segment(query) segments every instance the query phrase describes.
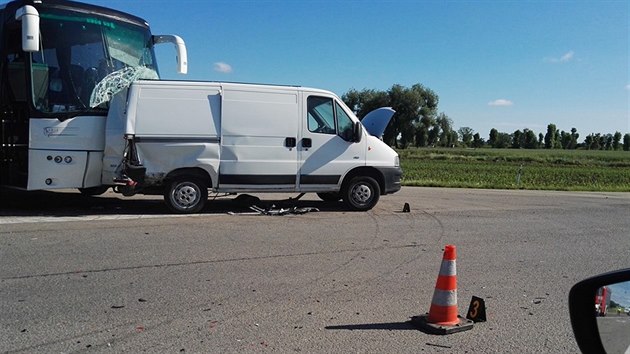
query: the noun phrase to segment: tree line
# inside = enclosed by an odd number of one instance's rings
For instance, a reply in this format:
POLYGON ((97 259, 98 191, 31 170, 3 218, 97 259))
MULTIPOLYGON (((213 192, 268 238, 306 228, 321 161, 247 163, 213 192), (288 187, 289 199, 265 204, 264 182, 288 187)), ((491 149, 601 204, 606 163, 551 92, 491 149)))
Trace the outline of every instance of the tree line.
POLYGON ((360 91, 352 89, 343 95, 342 99, 355 113, 361 119, 369 112, 380 107, 392 107, 396 112, 382 136, 385 143, 398 148, 405 148, 410 146, 423 147, 465 147, 480 148, 486 146, 494 148, 553 149, 623 150, 630 151, 630 132, 624 135, 620 132, 610 134, 592 133, 586 136, 582 142, 578 140, 580 136, 576 128, 566 131, 557 129, 556 124, 548 124, 546 134, 537 134, 529 129, 517 130, 512 133, 500 132, 494 128, 490 130, 487 141, 470 127, 462 127, 457 130, 453 129, 453 120, 443 112, 438 113, 439 97, 434 91, 418 83, 410 87, 395 84, 387 91, 368 89, 360 91))

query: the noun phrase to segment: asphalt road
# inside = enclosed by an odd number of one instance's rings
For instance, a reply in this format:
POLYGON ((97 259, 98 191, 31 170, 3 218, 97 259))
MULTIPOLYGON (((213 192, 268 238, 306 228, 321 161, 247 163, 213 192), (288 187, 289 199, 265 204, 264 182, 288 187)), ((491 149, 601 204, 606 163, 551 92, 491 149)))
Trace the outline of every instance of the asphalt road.
POLYGON ((597 317, 597 323, 600 336, 605 349, 610 354, 623 354, 630 353, 630 338, 628 335, 630 332, 630 317, 625 314, 620 315, 614 314, 610 314, 606 317, 597 317))
MULTIPOLYGON (((200 216, 169 216, 160 198, 136 197, 128 199, 109 193, 99 198, 84 198, 74 193, 49 193, 25 194, 1 191, 0 206, 0 351, 5 352, 231 352, 368 352, 389 353, 578 352, 570 326, 567 301, 568 291, 575 282, 592 275, 630 266, 630 193, 585 193, 414 188, 404 188, 400 193, 383 197, 374 210, 365 213, 345 211, 338 205, 307 196, 297 205, 319 207, 321 212, 283 216, 228 215, 227 211, 248 212, 230 200, 215 200, 200 216), (457 245, 458 298, 460 314, 464 315, 473 294, 486 300, 488 322, 477 323, 472 330, 447 336, 426 335, 408 324, 409 317, 428 312, 444 248, 447 243, 457 245), (405 201, 411 205, 411 213, 400 213, 405 201)), ((280 207, 282 195, 260 195, 263 199, 280 207)))

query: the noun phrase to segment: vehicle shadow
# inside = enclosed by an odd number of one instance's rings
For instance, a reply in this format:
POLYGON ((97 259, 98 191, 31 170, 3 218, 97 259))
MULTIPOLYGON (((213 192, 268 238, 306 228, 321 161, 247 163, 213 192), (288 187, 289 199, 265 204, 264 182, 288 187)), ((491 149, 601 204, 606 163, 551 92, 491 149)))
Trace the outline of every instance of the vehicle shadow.
POLYGON ((404 322, 377 323, 355 324, 342 325, 330 326, 326 326, 325 329, 332 330, 351 330, 349 331, 358 330, 390 330, 388 331, 397 330, 419 330, 409 321, 404 322))
MULTIPOLYGON (((60 217, 98 215, 159 215, 172 214, 165 204, 161 196, 153 196, 125 197, 111 192, 98 196, 86 196, 77 192, 39 191, 25 191, 9 189, 0 189, 0 216, 47 216, 60 217)), ((285 199, 281 200, 263 199, 245 194, 225 196, 214 199, 210 196, 206 205, 200 214, 225 214, 229 213, 240 214, 257 213, 249 207, 255 206, 263 210, 268 210, 272 213, 284 209, 316 208, 320 211, 347 211, 342 202, 327 202, 315 200, 307 200, 285 199)))

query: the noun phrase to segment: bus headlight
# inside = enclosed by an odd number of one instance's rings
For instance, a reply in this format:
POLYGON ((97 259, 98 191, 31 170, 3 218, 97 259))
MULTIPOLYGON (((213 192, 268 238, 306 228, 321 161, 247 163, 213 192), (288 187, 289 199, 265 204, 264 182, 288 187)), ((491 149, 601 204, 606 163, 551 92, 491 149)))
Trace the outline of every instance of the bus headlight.
POLYGON ((395 158, 394 165, 395 167, 399 167, 400 165, 399 156, 396 156, 395 158))

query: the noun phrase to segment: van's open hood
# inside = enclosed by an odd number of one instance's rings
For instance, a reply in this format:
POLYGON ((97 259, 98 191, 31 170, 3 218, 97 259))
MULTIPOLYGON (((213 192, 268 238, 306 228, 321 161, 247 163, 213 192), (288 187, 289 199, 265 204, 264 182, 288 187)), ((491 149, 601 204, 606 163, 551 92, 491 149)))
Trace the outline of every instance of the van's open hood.
POLYGON ((378 138, 381 138, 395 111, 390 107, 382 107, 368 113, 361 121, 366 130, 369 134, 378 138))

